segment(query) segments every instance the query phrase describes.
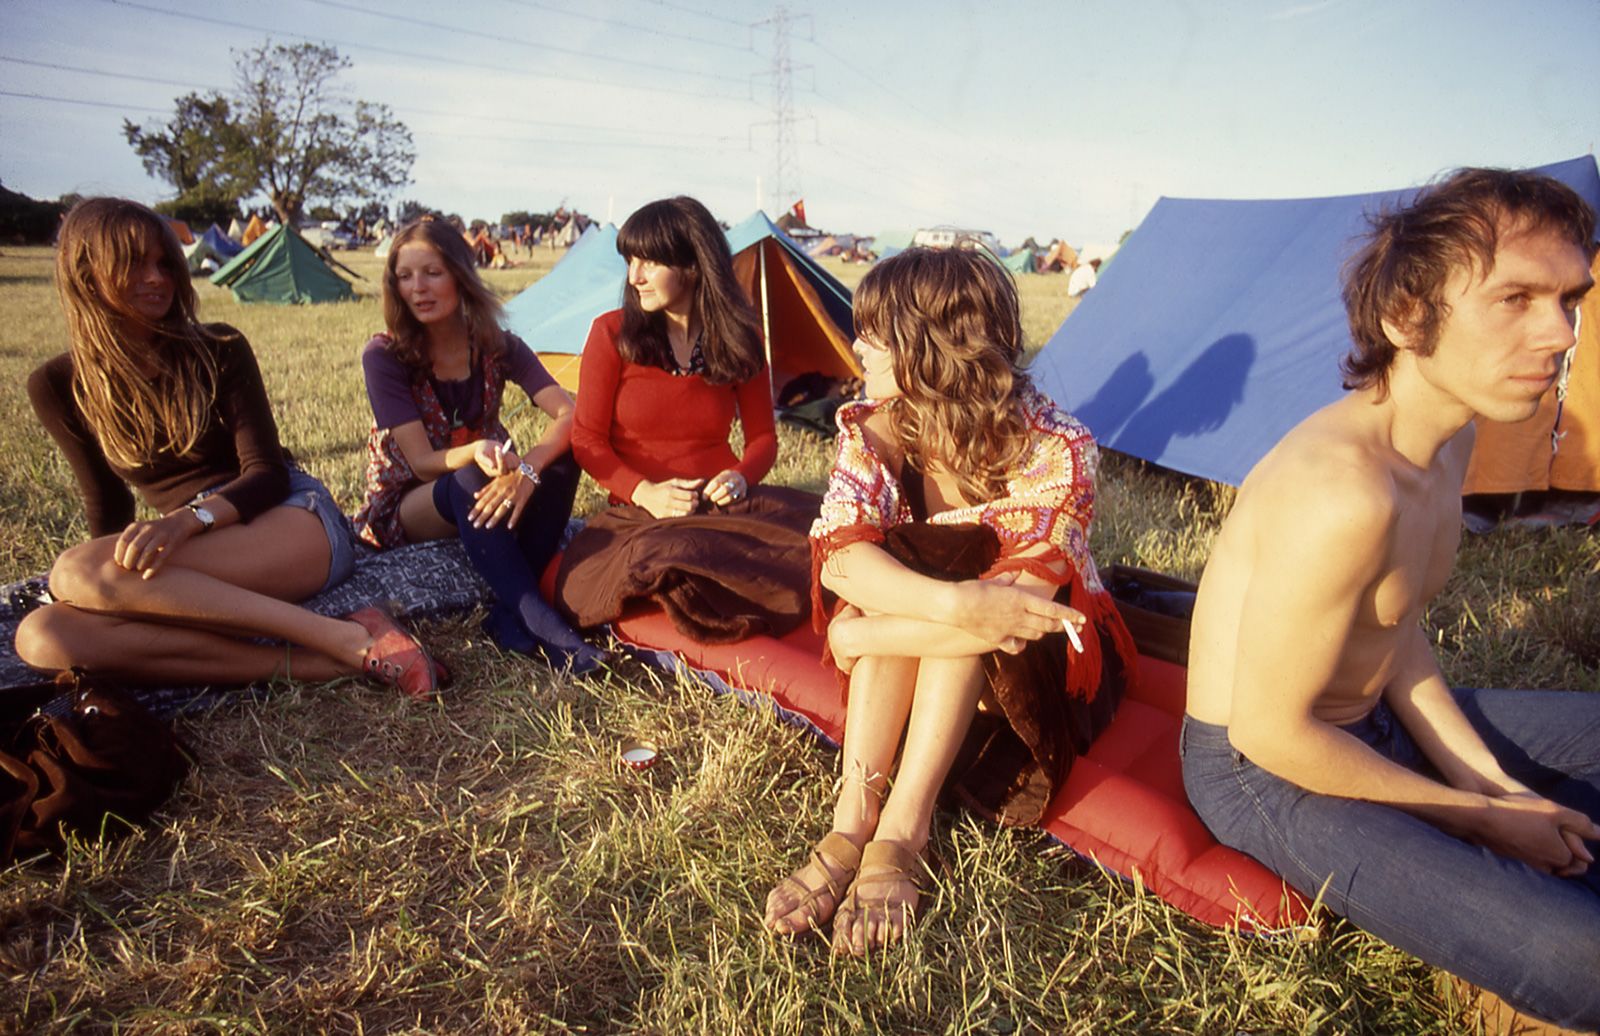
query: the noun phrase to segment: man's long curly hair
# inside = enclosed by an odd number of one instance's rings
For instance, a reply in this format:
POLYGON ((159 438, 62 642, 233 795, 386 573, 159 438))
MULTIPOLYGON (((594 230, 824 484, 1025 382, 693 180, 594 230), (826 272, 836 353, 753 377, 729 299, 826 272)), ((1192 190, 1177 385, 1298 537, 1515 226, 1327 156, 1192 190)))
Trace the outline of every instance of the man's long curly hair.
POLYGON ((895 378, 902 394, 884 405, 899 454, 924 474, 934 465, 955 474, 962 496, 972 504, 1003 497, 1008 477, 1029 447, 1030 439, 1020 398, 1030 379, 1018 366, 1024 345, 1017 294, 1011 277, 994 258, 980 251, 912 248, 877 264, 861 283, 854 296, 854 319, 858 335, 890 350, 895 378))
POLYGON ((391 351, 416 376, 426 376, 432 369, 426 330, 413 314, 401 294, 396 268, 402 247, 421 241, 433 248, 452 277, 458 293, 461 318, 465 321, 471 343, 485 355, 496 355, 504 350, 505 333, 500 326, 504 308, 498 298, 479 276, 471 249, 461 232, 446 221, 427 216, 403 226, 393 237, 383 274, 383 308, 386 327, 393 341, 391 351))
POLYGON ((72 389, 76 403, 108 459, 126 468, 143 465, 162 452, 184 455, 196 446, 215 404, 219 374, 212 333, 196 321, 196 299, 187 262, 174 230, 164 218, 141 204, 118 198, 90 198, 76 204, 61 224, 56 260, 56 285, 67 320, 74 367, 72 389), (173 285, 173 301, 166 314, 154 321, 134 311, 125 301, 147 252, 153 248, 161 253, 161 262, 173 285))

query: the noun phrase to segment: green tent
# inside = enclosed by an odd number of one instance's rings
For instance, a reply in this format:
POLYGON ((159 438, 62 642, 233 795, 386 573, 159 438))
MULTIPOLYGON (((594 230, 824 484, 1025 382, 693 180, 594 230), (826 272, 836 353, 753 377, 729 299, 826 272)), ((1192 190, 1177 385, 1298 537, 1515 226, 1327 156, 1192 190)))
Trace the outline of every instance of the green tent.
POLYGON ((353 292, 350 284, 333 271, 308 242, 291 228, 279 226, 258 238, 211 277, 212 284, 231 288, 236 298, 242 302, 314 303, 353 298, 353 292))
POLYGON ((1035 255, 1033 251, 1027 248, 1020 248, 1001 259, 1001 264, 1014 274, 1036 272, 1035 255))

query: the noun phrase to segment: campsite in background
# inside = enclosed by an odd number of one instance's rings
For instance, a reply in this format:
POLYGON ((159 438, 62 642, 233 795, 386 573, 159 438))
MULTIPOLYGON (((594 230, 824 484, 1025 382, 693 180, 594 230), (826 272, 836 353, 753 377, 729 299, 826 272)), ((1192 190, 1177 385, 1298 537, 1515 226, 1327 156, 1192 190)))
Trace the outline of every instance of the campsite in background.
MULTIPOLYGON (((1216 843, 1187 802, 1176 763, 1190 607, 1239 478, 1284 429, 1339 393, 1336 362, 1348 343, 1337 275, 1366 214, 1462 164, 1543 168, 1597 202, 1592 71, 1558 44, 1600 37, 1600 6, 1556 0, 1507 18, 1500 5, 1279 0, 1189 7, 1168 18, 1114 4, 1012 4, 1000 18, 947 0, 750 7, 722 2, 267 6, 10 0, 0 64, 0 269, 0 451, 10 462, 0 486, 0 687, 35 679, 9 648, 20 615, 47 600, 50 561, 87 537, 73 475, 27 420, 26 373, 67 345, 53 277, 55 228, 79 196, 115 194, 158 206, 182 241, 204 321, 234 325, 252 343, 281 437, 348 515, 361 504, 370 416, 355 346, 379 326, 382 267, 398 228, 426 214, 460 232, 507 321, 570 391, 592 318, 619 305, 615 228, 649 198, 686 192, 704 200, 725 231, 773 368, 779 453, 766 484, 821 492, 835 456, 836 409, 860 394, 851 293, 875 263, 919 242, 983 250, 1010 271, 1020 297, 1028 371, 1101 442, 1092 550, 1140 649, 1138 682, 1033 829, 1004 829, 957 807, 936 814, 927 910, 903 944, 860 965, 833 964, 821 939, 776 945, 761 927, 761 898, 825 832, 845 704, 814 629, 737 644, 695 644, 661 610, 639 609, 592 639, 612 660, 577 678, 496 647, 481 629, 489 592, 451 540, 363 556, 352 578, 305 603, 322 615, 393 600, 449 673, 442 701, 422 707, 354 681, 139 689, 191 752, 192 771, 146 826, 84 825, 51 857, 0 870, 0 1031, 1267 1033, 1497 1031, 1473 990, 1289 894, 1267 869, 1216 843)), ((1479 427, 1457 572, 1420 621, 1451 685, 1600 690, 1600 291, 1590 293, 1564 376, 1526 424, 1479 427)), ((546 419, 516 393, 502 417, 515 444, 537 443, 546 419)), ((572 514, 594 516, 608 496, 585 477, 572 514)))

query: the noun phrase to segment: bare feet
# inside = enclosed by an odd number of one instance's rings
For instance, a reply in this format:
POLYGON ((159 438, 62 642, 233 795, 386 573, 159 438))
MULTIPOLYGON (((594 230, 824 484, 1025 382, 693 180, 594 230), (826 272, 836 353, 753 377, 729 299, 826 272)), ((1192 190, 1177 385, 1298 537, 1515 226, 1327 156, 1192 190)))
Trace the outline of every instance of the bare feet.
POLYGON ((767 897, 764 925, 776 934, 794 935, 820 927, 832 917, 861 862, 861 851, 851 839, 836 830, 826 835, 813 849, 807 863, 777 885, 767 897))
POLYGON ((874 949, 881 949, 901 938, 914 917, 920 898, 918 880, 924 868, 918 855, 898 842, 872 841, 864 848, 858 873, 836 912, 831 949, 839 955, 861 956, 874 949))

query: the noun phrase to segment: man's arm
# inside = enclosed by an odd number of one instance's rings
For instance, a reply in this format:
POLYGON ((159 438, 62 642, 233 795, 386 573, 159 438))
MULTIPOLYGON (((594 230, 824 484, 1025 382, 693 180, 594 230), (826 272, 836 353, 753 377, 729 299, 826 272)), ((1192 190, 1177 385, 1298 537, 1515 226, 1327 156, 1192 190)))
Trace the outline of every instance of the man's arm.
MULTIPOLYGON (((1547 871, 1585 865, 1587 854, 1564 830, 1593 839, 1600 831, 1588 818, 1544 800, 1517 795, 1492 798, 1479 788, 1465 789, 1434 781, 1389 760, 1340 728, 1315 716, 1314 706, 1336 678, 1350 648, 1360 608, 1382 573, 1396 507, 1392 497, 1357 467, 1342 469, 1336 456, 1302 464, 1297 471, 1280 470, 1269 494, 1255 498, 1253 562, 1241 617, 1229 727, 1232 744, 1263 769, 1312 792, 1389 804, 1547 871)), ((1408 637, 1399 659, 1379 659, 1377 665, 1393 663, 1428 705, 1434 703, 1408 637)), ((1434 752, 1461 741, 1460 732, 1445 720, 1445 737, 1428 728, 1434 752)), ((1460 761, 1456 773, 1472 769, 1460 761)))
POLYGON ((1386 702, 1425 755, 1453 787, 1490 796, 1528 792, 1526 787, 1509 776, 1466 718, 1446 683, 1420 624, 1411 631, 1402 665, 1384 692, 1386 702))

